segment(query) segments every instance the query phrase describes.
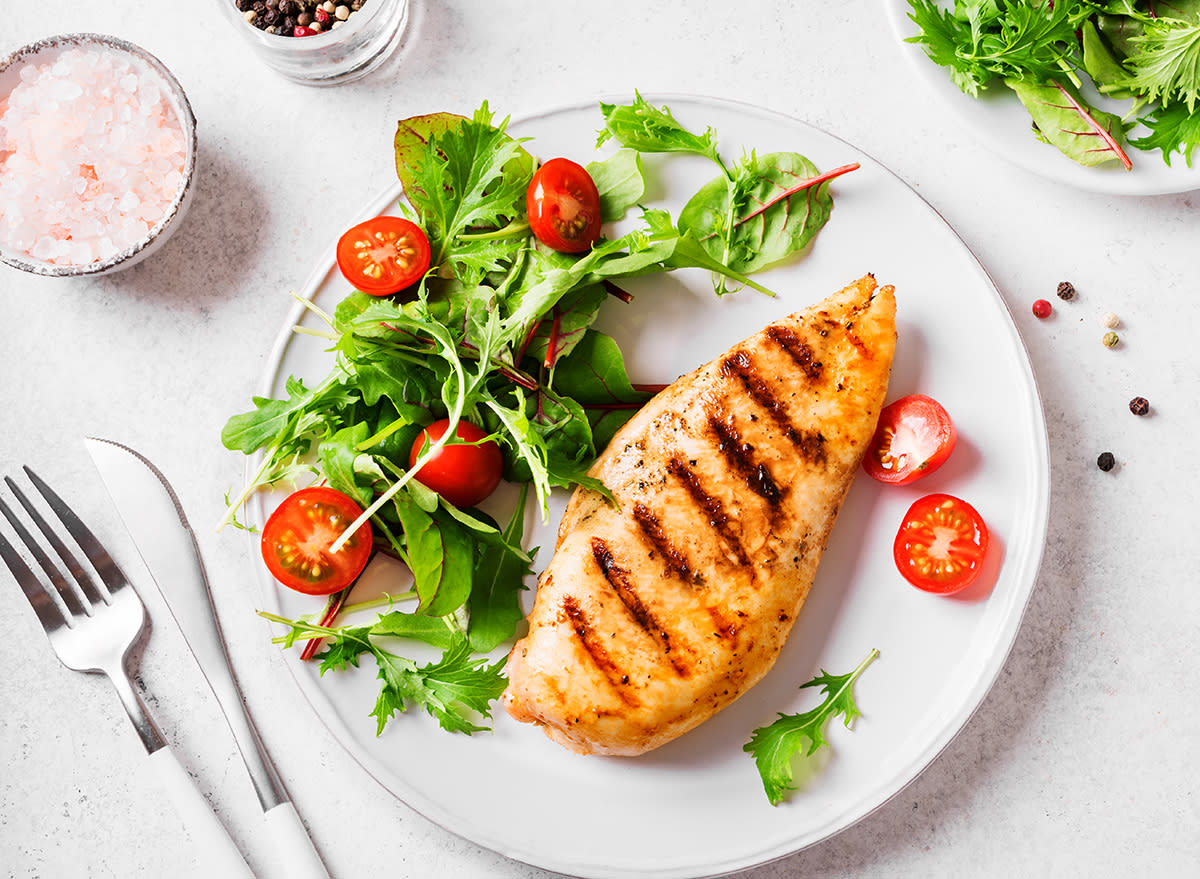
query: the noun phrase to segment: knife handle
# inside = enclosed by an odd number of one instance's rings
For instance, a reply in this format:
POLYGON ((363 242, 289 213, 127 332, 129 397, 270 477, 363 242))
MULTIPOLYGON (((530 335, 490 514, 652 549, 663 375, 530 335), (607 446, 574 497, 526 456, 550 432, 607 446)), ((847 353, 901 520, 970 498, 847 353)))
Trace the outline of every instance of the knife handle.
POLYGON ((150 753, 148 760, 149 767, 171 798, 178 813, 192 837, 200 857, 200 863, 215 876, 239 879, 256 879, 244 858, 211 808, 207 800, 169 747, 164 746, 150 753))
POLYGON ((279 874, 292 879, 329 879, 329 874, 319 855, 294 806, 289 800, 273 807, 265 813, 265 820, 274 845, 276 857, 283 866, 279 874))

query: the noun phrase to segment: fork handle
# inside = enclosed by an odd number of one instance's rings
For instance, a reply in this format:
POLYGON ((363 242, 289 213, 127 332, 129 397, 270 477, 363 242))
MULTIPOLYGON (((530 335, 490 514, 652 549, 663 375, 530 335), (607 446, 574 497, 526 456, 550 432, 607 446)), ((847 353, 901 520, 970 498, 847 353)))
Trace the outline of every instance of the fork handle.
POLYGON ((151 770, 170 796, 178 813, 191 835, 199 853, 202 866, 208 868, 212 875, 237 879, 256 879, 242 855, 213 811, 203 794, 169 747, 162 747, 150 753, 148 759, 151 770))

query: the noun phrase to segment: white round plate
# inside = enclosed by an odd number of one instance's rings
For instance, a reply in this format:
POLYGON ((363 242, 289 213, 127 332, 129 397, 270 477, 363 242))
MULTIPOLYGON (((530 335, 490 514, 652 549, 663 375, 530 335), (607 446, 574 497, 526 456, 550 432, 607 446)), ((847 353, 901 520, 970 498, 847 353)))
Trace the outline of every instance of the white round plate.
MULTIPOLYGON (((909 17, 910 7, 908 0, 883 0, 883 5, 894 32, 899 49, 920 82, 982 145, 1021 167, 1038 175, 1085 190, 1121 195, 1153 195, 1185 192, 1200 189, 1200 149, 1193 156, 1193 167, 1189 168, 1183 156, 1172 153, 1170 167, 1164 162, 1160 150, 1147 151, 1127 147, 1134 168, 1127 172, 1116 161, 1097 167, 1085 167, 1069 159, 1052 146, 1038 140, 1031 131, 1032 120, 1016 95, 1003 86, 986 89, 977 99, 965 94, 951 82, 948 70, 930 60, 920 45, 904 41, 918 33, 918 28, 909 17)), ((1124 113, 1128 106, 1090 94, 1095 104, 1119 115, 1124 113)))
MULTIPOLYGON (((868 272, 897 289, 899 340, 889 399, 917 391, 939 398, 957 421, 960 443, 945 467, 913 487, 885 487, 862 475, 852 487, 801 618, 771 674, 733 706, 680 739, 638 759, 575 756, 498 709, 493 732, 468 736, 445 733, 419 709, 395 717, 378 738, 371 712, 377 692, 374 663, 367 657, 359 670, 323 676, 289 651, 290 666, 316 713, 372 777, 431 821, 506 856, 553 871, 585 877, 689 877, 718 875, 767 862, 821 841, 870 813, 916 777, 968 721, 1005 662, 1035 581, 1044 543, 1049 489, 1047 435, 1030 365, 1009 313, 983 268, 936 212, 887 169, 849 144, 793 119, 741 104, 680 96, 652 97, 693 130, 714 126, 724 155, 736 159, 744 149, 801 151, 823 170, 858 161, 862 168, 835 180, 833 217, 804 257, 758 276, 779 294, 774 300, 749 289, 718 300, 706 272, 682 272, 627 284, 633 303, 610 302, 601 323, 623 346, 634 382, 667 382, 787 313, 806 307, 868 272), (917 496, 944 490, 971 501, 992 527, 993 544, 982 582, 957 598, 934 597, 906 585, 892 564, 891 543, 902 516, 917 496), (753 731, 784 712, 806 711, 821 701, 814 690, 798 688, 822 669, 838 675, 852 670, 875 647, 881 652, 856 685, 862 716, 853 731, 831 724, 829 760, 810 783, 777 808, 768 804, 752 758, 741 749, 753 731)), ((595 102, 525 117, 510 127, 536 154, 591 161, 601 117, 595 102)), ((681 156, 647 156, 648 203, 677 209, 716 169, 705 159, 681 156)), ((280 396, 285 376, 322 379, 333 361, 320 340, 290 334, 290 319, 270 360, 262 393, 280 396)), ((350 289, 326 255, 303 292, 329 311, 350 289)), ((320 601, 279 588, 260 570, 267 608, 291 617, 319 612, 320 601)), ((544 548, 536 567, 546 564, 565 495, 547 522, 530 513, 528 544, 544 548)), ((391 185, 362 216, 388 211, 400 192, 391 185)), ((270 497, 258 501, 257 521, 262 522, 270 497)))

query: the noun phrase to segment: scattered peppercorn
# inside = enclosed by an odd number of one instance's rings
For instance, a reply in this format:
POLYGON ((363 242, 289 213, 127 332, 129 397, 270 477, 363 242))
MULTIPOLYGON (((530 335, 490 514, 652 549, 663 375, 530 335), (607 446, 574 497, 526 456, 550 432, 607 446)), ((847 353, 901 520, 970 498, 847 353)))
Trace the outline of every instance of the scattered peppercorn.
POLYGON ((1097 459, 1097 466, 1101 471, 1108 472, 1114 468, 1116 462, 1113 453, 1106 451, 1100 454, 1097 459))
POLYGON ((1132 413, 1139 416, 1144 416, 1148 414, 1150 409, 1149 401, 1145 397, 1137 396, 1132 399, 1129 404, 1129 408, 1132 413))
POLYGON ((274 34, 287 37, 299 37, 315 35, 349 19, 364 6, 367 0, 353 0, 339 4, 323 0, 230 0, 239 11, 243 12, 245 20, 255 28, 274 34))
POLYGON ((1044 299, 1039 299, 1033 303, 1032 309, 1033 313, 1037 318, 1042 319, 1049 317, 1052 312, 1052 307, 1050 302, 1044 299))
POLYGON ((1073 299, 1076 294, 1076 290, 1073 284, 1068 281, 1061 281, 1057 287, 1057 294, 1060 299, 1067 301, 1073 299))
POLYGON ((1120 318, 1114 313, 1108 312, 1100 319, 1103 326, 1110 329, 1114 329, 1120 325, 1120 318))
POLYGON ((1103 344, 1108 348, 1113 348, 1117 346, 1119 342, 1119 336, 1114 332, 1110 331, 1110 332, 1105 333, 1102 339, 1103 344))

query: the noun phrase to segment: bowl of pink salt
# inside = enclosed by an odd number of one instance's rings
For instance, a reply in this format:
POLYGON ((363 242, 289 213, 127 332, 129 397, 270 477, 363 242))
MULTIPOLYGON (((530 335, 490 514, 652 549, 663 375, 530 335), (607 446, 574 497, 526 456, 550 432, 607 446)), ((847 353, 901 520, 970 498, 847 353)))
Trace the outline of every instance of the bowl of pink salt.
POLYGON ((190 202, 197 150, 195 117, 179 82, 157 58, 136 45, 107 35, 71 34, 47 38, 19 49, 0 62, 0 261, 21 270, 48 276, 93 276, 130 267, 157 250, 177 227, 190 202))

